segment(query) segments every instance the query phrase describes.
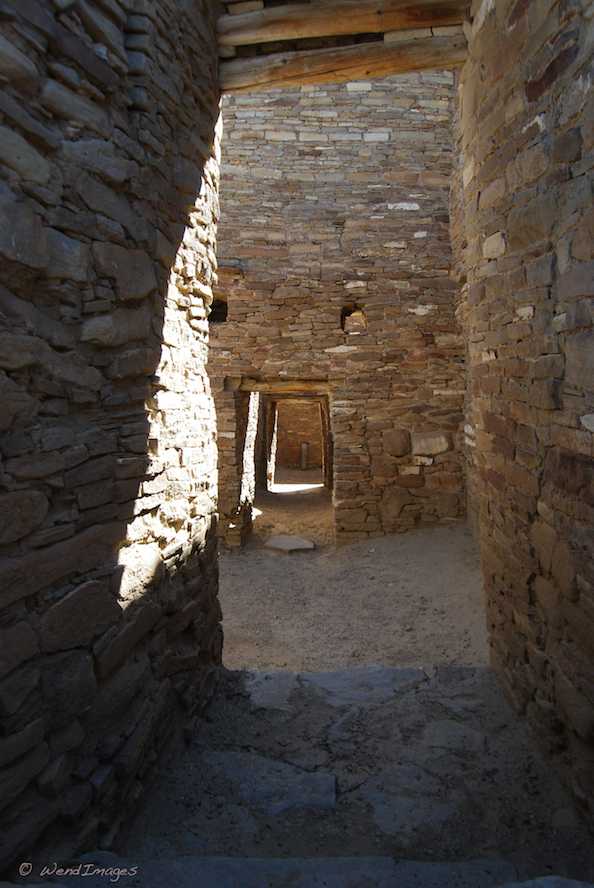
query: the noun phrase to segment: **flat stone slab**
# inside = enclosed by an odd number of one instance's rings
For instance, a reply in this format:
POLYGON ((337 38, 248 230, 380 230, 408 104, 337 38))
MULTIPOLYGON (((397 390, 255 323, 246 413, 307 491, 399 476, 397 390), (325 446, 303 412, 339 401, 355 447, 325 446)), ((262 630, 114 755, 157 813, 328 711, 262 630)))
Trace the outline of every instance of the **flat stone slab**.
POLYGON ((290 711, 289 699, 292 692, 298 685, 296 673, 277 671, 279 672, 252 672, 246 674, 246 688, 250 695, 250 699, 255 707, 290 711))
MULTIPOLYGON (((180 741, 167 752, 154 785, 152 803, 140 810, 127 841, 126 858, 173 860, 179 857, 283 859, 335 858, 393 858, 398 861, 425 859, 461 861, 481 860, 486 848, 497 859, 512 859, 519 869, 501 872, 497 881, 482 882, 475 876, 460 885, 498 885, 556 872, 591 880, 591 839, 578 819, 573 821, 568 794, 533 748, 521 723, 516 722, 490 670, 473 667, 427 668, 370 665, 329 671, 224 672, 216 697, 187 746, 180 741)), ((394 878, 391 888, 407 884, 427 888, 432 870, 423 872, 424 883, 394 878)), ((457 884, 439 874, 437 885, 457 884)), ((371 877, 364 887, 375 888, 371 877)), ((458 869, 452 879, 462 879, 458 869)))
MULTIPOLYGON (((184 856, 169 860, 125 860, 100 853, 84 855, 87 861, 95 860, 98 866, 126 869, 137 866, 137 876, 121 876, 117 883, 120 888, 163 888, 164 884, 179 888, 274 888, 379 888, 496 888, 505 880, 516 875, 515 867, 505 861, 493 860, 474 860, 453 863, 395 860, 390 857, 251 858, 205 857, 184 856)), ((105 877, 69 878, 68 884, 90 888, 105 888, 105 877)))
POLYGON ((546 876, 527 881, 519 882, 507 883, 500 888, 594 888, 593 884, 589 882, 577 881, 556 876, 546 876))
POLYGON ((302 537, 285 534, 278 534, 268 538, 265 544, 265 548, 270 549, 288 554, 295 552, 310 551, 315 549, 315 545, 312 541, 302 537))
POLYGON ((429 831, 442 829, 456 817, 460 803, 459 797, 453 797, 448 793, 446 783, 416 764, 403 764, 384 769, 376 776, 365 782, 357 793, 366 802, 371 805, 375 822, 380 830, 387 835, 398 836, 400 840, 409 843, 416 836, 421 838, 428 835, 429 831))
POLYGON ((427 680, 427 674, 420 668, 393 668, 376 665, 371 665, 341 671, 310 673, 299 673, 299 680, 304 687, 313 686, 323 692, 329 704, 336 707, 349 706, 368 706, 381 704, 427 680))
POLYGON ((256 807, 266 814, 274 816, 293 808, 312 808, 333 809, 336 804, 336 779, 334 774, 318 770, 312 774, 285 762, 250 753, 233 751, 225 752, 208 752, 204 759, 205 763, 227 781, 236 786, 240 797, 243 801, 256 807))

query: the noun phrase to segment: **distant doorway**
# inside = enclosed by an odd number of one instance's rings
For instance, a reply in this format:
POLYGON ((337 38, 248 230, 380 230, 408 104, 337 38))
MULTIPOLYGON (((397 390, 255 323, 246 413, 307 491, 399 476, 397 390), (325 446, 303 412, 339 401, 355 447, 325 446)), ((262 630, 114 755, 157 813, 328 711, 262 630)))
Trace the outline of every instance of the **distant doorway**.
POLYGON ((260 392, 258 431, 254 447, 255 477, 255 498, 252 516, 254 533, 261 538, 278 533, 287 533, 306 537, 318 545, 328 544, 334 541, 334 512, 332 502, 332 441, 330 429, 328 395, 320 392, 297 392, 288 393, 260 392))

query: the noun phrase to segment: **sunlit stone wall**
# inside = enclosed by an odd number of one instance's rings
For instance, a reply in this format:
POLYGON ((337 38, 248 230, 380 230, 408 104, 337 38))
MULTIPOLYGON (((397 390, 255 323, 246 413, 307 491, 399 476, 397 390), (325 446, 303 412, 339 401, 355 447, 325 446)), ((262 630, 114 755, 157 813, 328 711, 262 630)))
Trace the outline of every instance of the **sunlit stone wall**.
POLYGON ((0 870, 36 843, 44 863, 86 847, 108 847, 143 789, 144 777, 180 712, 194 713, 204 701, 221 649, 215 551, 216 444, 214 410, 205 366, 207 343, 206 307, 212 298, 218 182, 218 86, 212 3, 207 0, 99 0, 74 3, 24 0, 2 6, 0 25, 0 775, 0 870))

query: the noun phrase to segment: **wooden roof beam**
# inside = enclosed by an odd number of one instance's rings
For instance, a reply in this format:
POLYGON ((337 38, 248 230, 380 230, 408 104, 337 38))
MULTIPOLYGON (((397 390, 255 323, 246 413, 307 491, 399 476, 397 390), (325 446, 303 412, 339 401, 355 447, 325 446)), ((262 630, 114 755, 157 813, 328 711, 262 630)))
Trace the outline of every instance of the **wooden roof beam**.
POLYGON ((380 33, 397 30, 456 25, 463 22, 468 0, 356 0, 332 0, 326 3, 285 5, 237 15, 225 14, 218 21, 218 39, 221 46, 239 46, 316 37, 380 33))
POLYGON ((228 93, 259 90, 302 85, 368 79, 427 69, 450 69, 462 65, 465 61, 467 49, 466 39, 460 33, 452 36, 435 36, 407 41, 393 45, 382 42, 363 43, 336 48, 281 53, 237 59, 220 63, 220 79, 222 91, 228 93))

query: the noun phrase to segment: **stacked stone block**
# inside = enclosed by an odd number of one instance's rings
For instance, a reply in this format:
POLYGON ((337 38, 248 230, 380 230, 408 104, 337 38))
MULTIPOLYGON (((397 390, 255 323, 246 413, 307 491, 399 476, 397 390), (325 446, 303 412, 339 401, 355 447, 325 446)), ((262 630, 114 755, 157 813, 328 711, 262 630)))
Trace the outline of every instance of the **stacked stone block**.
POLYGON ((217 598, 215 509, 216 475, 215 417, 206 372, 207 312, 214 275, 218 174, 217 138, 218 90, 213 11, 209 2, 109 0, 52 3, 25 0, 0 7, 0 599, 0 869, 27 853, 34 842, 46 842, 48 859, 56 859, 86 847, 108 846, 143 789, 145 775, 180 711, 194 712, 205 699, 221 645, 217 598))
POLYGON ((468 348, 467 457, 470 500, 479 525, 493 659, 516 706, 527 715, 539 735, 568 768, 576 795, 591 814, 594 789, 594 449, 594 387, 592 162, 594 155, 594 101, 592 89, 593 22, 591 4, 505 0, 474 5, 469 60, 462 73, 459 86, 458 155, 453 206, 453 238, 463 286, 459 314, 468 348))

